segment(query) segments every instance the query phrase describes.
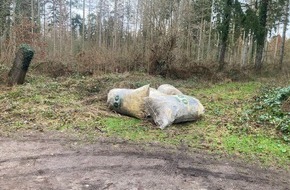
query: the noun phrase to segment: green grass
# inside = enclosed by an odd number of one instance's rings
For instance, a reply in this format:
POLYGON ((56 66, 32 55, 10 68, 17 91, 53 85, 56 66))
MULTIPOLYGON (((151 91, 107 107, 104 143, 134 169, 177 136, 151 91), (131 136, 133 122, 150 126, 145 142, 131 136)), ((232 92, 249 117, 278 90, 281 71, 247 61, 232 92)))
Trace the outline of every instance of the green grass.
POLYGON ((273 164, 273 162, 279 163, 281 165, 285 165, 289 164, 290 156, 290 146, 277 139, 273 139, 267 136, 261 135, 243 135, 229 134, 222 137, 224 147, 227 151, 227 152, 231 154, 235 154, 251 160, 257 160, 268 165, 273 164))
POLYGON ((0 106, 1 110, 0 133, 12 133, 18 131, 34 130, 45 131, 60 131, 68 133, 75 133, 95 138, 101 137, 119 138, 139 143, 146 143, 150 142, 178 147, 185 144, 190 148, 208 152, 239 156, 242 160, 257 161, 266 165, 289 168, 290 162, 290 145, 282 140, 275 129, 254 126, 253 122, 242 119, 252 105, 253 97, 259 95, 259 88, 266 86, 259 82, 235 82, 216 84, 199 84, 192 81, 179 81, 167 80, 142 74, 132 75, 110 75, 99 77, 81 77, 75 76, 67 78, 54 79, 37 76, 28 77, 29 83, 11 88, 3 88, 0 92, 0 106), (164 83, 169 83, 179 88, 186 94, 197 97, 203 104, 206 110, 205 116, 199 121, 173 125, 163 130, 158 129, 154 124, 125 116, 120 116, 108 110, 105 103, 108 90, 114 87, 136 87, 149 83, 154 87, 164 83))

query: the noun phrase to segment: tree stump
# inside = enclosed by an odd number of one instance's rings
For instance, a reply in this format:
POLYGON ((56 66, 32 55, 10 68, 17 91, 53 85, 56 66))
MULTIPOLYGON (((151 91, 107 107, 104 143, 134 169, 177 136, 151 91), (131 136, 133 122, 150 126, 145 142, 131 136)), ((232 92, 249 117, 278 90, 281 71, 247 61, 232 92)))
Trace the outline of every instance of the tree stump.
POLYGON ((8 85, 11 86, 15 85, 16 84, 23 84, 25 79, 26 74, 28 70, 29 66, 34 54, 34 50, 27 44, 21 44, 19 48, 15 56, 15 57, 12 68, 11 69, 9 72, 8 77, 8 85))

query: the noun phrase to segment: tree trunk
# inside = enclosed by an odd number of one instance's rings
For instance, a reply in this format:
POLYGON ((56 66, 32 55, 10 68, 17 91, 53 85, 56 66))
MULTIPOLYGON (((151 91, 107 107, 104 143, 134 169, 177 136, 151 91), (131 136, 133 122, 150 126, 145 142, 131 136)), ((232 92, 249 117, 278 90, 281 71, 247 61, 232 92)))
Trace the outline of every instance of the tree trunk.
POLYGON ((243 33, 243 37, 242 42, 243 42, 242 46, 241 59, 241 67, 244 67, 245 66, 247 62, 248 48, 248 40, 249 36, 248 35, 247 37, 245 32, 243 33))
POLYGON ((276 61, 277 51, 280 38, 279 39, 280 33, 280 24, 279 22, 277 29, 277 33, 275 46, 274 50, 273 63, 277 62, 276 61))
POLYGON ((82 51, 84 51, 85 41, 85 18, 86 14, 85 11, 85 7, 86 3, 85 0, 83 0, 83 16, 82 31, 82 51))
POLYGON ((117 49, 117 45, 118 35, 117 37, 118 29, 118 0, 115 0, 114 3, 114 21, 113 36, 113 49, 117 50, 115 49, 117 49))
POLYGON ((98 25, 98 47, 101 48, 102 42, 102 21, 103 11, 102 13, 103 7, 103 0, 100 0, 99 3, 99 10, 100 8, 99 12, 98 25))
POLYGON ((208 41, 207 50, 207 59, 212 59, 211 46, 211 40, 212 32, 213 18, 213 14, 212 16, 213 12, 213 7, 214 1, 212 1, 211 11, 212 9, 211 14, 210 24, 209 33, 208 41))
POLYGON ((224 6, 223 20, 221 32, 221 47, 219 57, 219 70, 223 70, 225 63, 225 55, 227 47, 229 32, 230 28, 231 12, 232 4, 232 0, 227 0, 225 7, 224 6))
POLYGON ((69 20, 70 28, 70 52, 72 56, 73 54, 73 39, 74 41, 73 32, 72 17, 72 0, 70 0, 69 7, 69 18, 70 22, 69 20))
POLYGON ((9 86, 13 86, 15 84, 23 84, 25 79, 26 74, 28 70, 29 66, 34 54, 34 50, 28 45, 26 44, 22 44, 17 52, 14 60, 13 65, 8 75, 8 84, 9 86))
POLYGON ((260 73, 262 69, 262 61, 264 49, 265 44, 265 40, 267 36, 267 30, 266 26, 267 22, 267 16, 268 12, 269 0, 268 0, 261 1, 261 2, 259 14, 259 23, 257 37, 256 55, 255 66, 255 71, 258 73, 260 73))
MULTIPOLYGON (((91 15, 90 17, 91 11, 91 2, 92 4, 91 0, 89 0, 88 3, 88 14, 87 12, 88 16, 87 15, 88 22, 87 26, 88 30, 87 28, 88 33, 87 38, 90 43, 92 41, 92 34, 91 30, 92 32, 91 23, 91 15)), ((90 45, 92 44, 88 44, 90 45)))
POLYGON ((197 58, 198 62, 201 58, 202 60, 201 56, 202 42, 203 38, 202 40, 203 30, 203 20, 201 20, 199 31, 199 36, 198 47, 197 58))
POLYGON ((56 4, 55 0, 53 0, 53 56, 55 59, 56 53, 56 11, 55 13, 56 9, 56 4))
POLYGON ((262 69, 262 63, 263 65, 262 61, 264 48, 264 44, 260 45, 262 44, 257 44, 256 53, 255 69, 257 73, 260 73, 262 69))
POLYGON ((222 42, 220 51, 219 60, 219 70, 223 70, 225 63, 224 58, 225 60, 225 55, 227 47, 227 43, 226 42, 222 42))
POLYGON ((283 30, 283 34, 282 39, 280 52, 279 65, 279 69, 282 70, 283 68, 283 61, 284 55, 285 45, 286 35, 287 27, 289 20, 288 21, 289 17, 288 19, 289 13, 289 0, 287 0, 285 11, 285 16, 284 20, 285 18, 283 25, 284 23, 283 30))
MULTIPOLYGON (((31 0, 31 30, 32 36, 33 36, 34 32, 34 13, 35 15, 34 10, 34 0, 31 0)), ((32 41, 33 41, 33 39, 32 37, 32 41)))
POLYGON ((40 33, 41 29, 41 21, 40 6, 40 0, 37 0, 37 32, 40 33))
POLYGON ((42 6, 43 10, 43 41, 46 41, 46 4, 47 3, 43 2, 43 8, 42 6))

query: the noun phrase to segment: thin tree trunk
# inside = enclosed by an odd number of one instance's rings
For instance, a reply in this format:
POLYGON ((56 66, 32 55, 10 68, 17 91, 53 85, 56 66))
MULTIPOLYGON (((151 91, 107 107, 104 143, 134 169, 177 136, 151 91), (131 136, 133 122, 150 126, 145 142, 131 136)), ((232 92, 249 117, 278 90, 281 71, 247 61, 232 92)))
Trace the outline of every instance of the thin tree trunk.
MULTIPOLYGON (((123 12, 122 11, 123 16, 122 17, 121 25, 119 31, 120 29, 120 38, 118 39, 119 43, 119 48, 120 46, 121 53, 123 53, 123 45, 126 46, 123 44, 126 44, 124 38, 125 40, 124 31, 124 27, 125 19, 125 15, 124 17, 125 13, 123 12)), ((123 0, 123 6, 125 6, 125 0, 123 0)))
POLYGON ((245 31, 243 34, 243 40, 242 38, 243 43, 242 45, 241 60, 241 66, 244 67, 246 65, 248 49, 248 35, 247 37, 245 31))
POLYGON ((88 3, 88 39, 89 43, 92 39, 91 37, 93 36, 90 34, 92 34, 91 21, 91 14, 90 16, 91 12, 91 0, 89 0, 88 3))
MULTIPOLYGON (((16 15, 15 11, 17 3, 17 1, 15 0, 12 1, 13 6, 12 11, 12 15, 10 29, 10 35, 9 33, 10 38, 9 43, 10 43, 10 47, 12 47, 11 52, 12 53, 14 54, 16 45, 16 40, 15 31, 13 27, 15 24, 16 15)), ((11 59, 10 56, 8 62, 12 61, 12 57, 11 59)))
POLYGON ((63 24, 64 26, 64 22, 63 19, 64 21, 63 10, 64 12, 63 7, 62 1, 60 1, 59 4, 60 17, 59 21, 60 19, 59 24, 59 49, 58 51, 60 55, 62 55, 63 47, 64 43, 63 45, 63 33, 64 29, 62 28, 64 28, 63 24))
POLYGON ((85 37, 85 16, 86 18, 85 11, 85 6, 86 2, 87 1, 83 0, 83 17, 82 32, 82 50, 84 51, 85 37))
POLYGON ((199 36, 198 49, 197 60, 199 61, 201 57, 201 53, 202 43, 203 27, 203 19, 200 24, 199 36))
POLYGON ((118 26, 118 22, 117 18, 118 20, 117 14, 118 6, 117 8, 118 4, 118 0, 115 0, 114 3, 114 22, 113 37, 113 49, 117 49, 117 41, 118 37, 117 39, 118 26))
POLYGON ((233 23, 233 25, 232 29, 233 27, 232 32, 233 30, 232 35, 230 46, 229 61, 230 64, 233 64, 234 61, 233 61, 235 58, 236 47, 235 40, 235 23, 233 23))
POLYGON ((286 34, 288 22, 289 22, 289 0, 287 0, 285 13, 284 24, 283 29, 283 33, 281 45, 280 55, 279 64, 279 69, 282 70, 283 68, 283 62, 285 47, 286 34))
POLYGON ((45 6, 46 8, 46 4, 44 1, 43 4, 43 41, 47 40, 46 39, 46 9, 45 6))
POLYGON ((136 8, 135 21, 135 32, 134 30, 135 34, 135 38, 137 38, 138 34, 137 30, 138 32, 138 27, 139 13, 140 9, 139 11, 140 0, 137 0, 136 8))
POLYGON ((34 29, 34 0, 31 0, 31 27, 32 39, 32 43, 33 41, 34 37, 33 39, 34 29))
POLYGON ((249 46, 248 55, 250 55, 246 57, 248 57, 247 62, 248 63, 252 63, 252 61, 255 62, 253 61, 254 55, 254 50, 255 52, 254 45, 254 41, 253 37, 254 38, 252 33, 250 33, 249 40, 249 46))
POLYGON ((40 10, 40 0, 37 0, 37 21, 38 33, 40 33, 41 29, 41 19, 40 21, 41 17, 40 13, 41 15, 40 10))
POLYGON ((100 8, 99 15, 99 19, 98 23, 99 22, 98 41, 98 47, 101 48, 102 40, 102 16, 103 12, 102 14, 103 4, 103 0, 100 0, 99 5, 99 10, 100 8))
POLYGON ((218 32, 215 34, 215 38, 217 38, 216 41, 217 41, 216 50, 216 59, 218 62, 218 60, 220 56, 220 51, 219 47, 220 41, 220 36, 218 32))
POLYGON ((265 42, 263 55, 262 59, 263 63, 264 61, 267 62, 268 60, 268 48, 269 48, 267 40, 265 42))
POLYGON ((280 22, 278 25, 277 32, 276 43, 275 44, 274 53, 273 60, 274 58, 273 62, 275 63, 277 55, 277 51, 279 42, 280 28, 280 22))
POLYGON ((70 0, 69 10, 70 8, 69 13, 69 18, 70 22, 69 20, 70 28, 70 38, 71 36, 70 43, 70 52, 72 56, 73 52, 73 40, 74 42, 73 32, 72 17, 72 0, 70 0))
POLYGON ((227 47, 227 43, 223 42, 222 42, 220 51, 219 60, 219 70, 223 70, 225 64, 225 60, 224 62, 225 58, 225 55, 227 47))
POLYGON ((201 60, 205 59, 204 58, 205 46, 205 41, 206 35, 205 37, 206 33, 206 22, 204 19, 203 24, 202 37, 201 50, 202 50, 201 53, 201 60))
MULTIPOLYGON (((239 64, 240 59, 239 58, 241 57, 241 53, 243 46, 243 41, 240 40, 243 40, 243 34, 241 37, 241 34, 238 38, 237 47, 238 45, 237 50, 235 53, 235 62, 238 64, 239 64)), ((236 65, 238 66, 240 65, 236 65)))
POLYGON ((55 1, 57 0, 53 0, 53 34, 54 32, 53 39, 53 57, 57 56, 56 55, 56 11, 55 13, 56 7, 56 3, 55 1))
POLYGON ((211 41, 212 35, 213 15, 212 16, 214 7, 215 0, 212 0, 211 8, 210 23, 209 35, 208 39, 207 54, 207 60, 208 58, 212 59, 212 56, 211 49, 212 51, 211 46, 211 41))
MULTIPOLYGON (((187 34, 188 32, 187 39, 187 53, 189 58, 191 58, 191 41, 192 43, 191 36, 191 22, 188 22, 188 27, 187 34)), ((188 5, 187 9, 188 11, 187 16, 188 14, 187 18, 187 21, 190 21, 190 15, 191 17, 190 10, 191 4, 191 0, 188 1, 188 5)))
MULTIPOLYGON (((202 54, 201 56, 202 52, 203 36, 203 30, 205 22, 204 17, 204 10, 202 7, 201 20, 200 25, 199 36, 198 51, 198 55, 197 60, 203 59, 202 58, 202 54)), ((202 0, 202 4, 204 4, 204 0, 202 0)))

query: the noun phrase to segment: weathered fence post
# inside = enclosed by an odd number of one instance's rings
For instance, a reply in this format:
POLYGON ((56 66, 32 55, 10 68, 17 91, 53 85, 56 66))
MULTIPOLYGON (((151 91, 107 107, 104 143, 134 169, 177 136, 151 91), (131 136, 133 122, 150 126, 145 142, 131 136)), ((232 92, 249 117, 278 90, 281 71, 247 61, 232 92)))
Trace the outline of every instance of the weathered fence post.
POLYGON ((28 70, 29 66, 34 54, 34 50, 27 44, 21 44, 19 48, 15 56, 15 57, 12 68, 11 69, 9 72, 8 77, 8 84, 9 86, 13 86, 15 84, 23 84, 25 79, 26 74, 28 70))

